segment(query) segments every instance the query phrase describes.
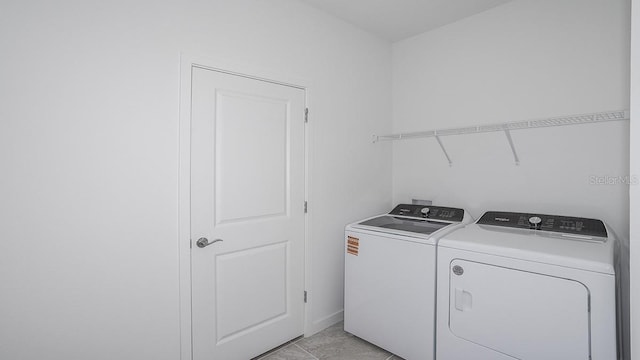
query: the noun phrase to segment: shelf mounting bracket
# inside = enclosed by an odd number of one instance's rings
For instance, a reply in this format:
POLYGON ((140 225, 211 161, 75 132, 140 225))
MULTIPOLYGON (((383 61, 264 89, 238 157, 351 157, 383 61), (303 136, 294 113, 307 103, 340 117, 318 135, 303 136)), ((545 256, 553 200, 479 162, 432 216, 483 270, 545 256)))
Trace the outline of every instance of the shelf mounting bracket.
POLYGON ((447 160, 450 167, 452 166, 452 162, 439 136, 437 135, 434 136, 442 150, 447 160))
POLYGON ((520 161, 513 142, 510 131, 509 129, 505 128, 504 131, 505 134, 509 144, 514 158, 515 163, 516 167, 520 165, 520 161))

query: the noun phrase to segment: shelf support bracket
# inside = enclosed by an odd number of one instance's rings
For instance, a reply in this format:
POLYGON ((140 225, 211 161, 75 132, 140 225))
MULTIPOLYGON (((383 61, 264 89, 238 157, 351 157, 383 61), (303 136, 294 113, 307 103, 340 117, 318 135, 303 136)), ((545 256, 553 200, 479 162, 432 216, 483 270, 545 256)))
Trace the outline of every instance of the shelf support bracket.
POLYGON ((512 153, 514 157, 515 163, 516 166, 520 165, 520 161, 513 142, 509 129, 504 129, 505 134, 511 149, 512 153))
POLYGON ((436 139, 444 154, 447 160, 450 167, 452 166, 452 162, 441 140, 439 136, 437 135, 435 135, 435 139, 436 139))

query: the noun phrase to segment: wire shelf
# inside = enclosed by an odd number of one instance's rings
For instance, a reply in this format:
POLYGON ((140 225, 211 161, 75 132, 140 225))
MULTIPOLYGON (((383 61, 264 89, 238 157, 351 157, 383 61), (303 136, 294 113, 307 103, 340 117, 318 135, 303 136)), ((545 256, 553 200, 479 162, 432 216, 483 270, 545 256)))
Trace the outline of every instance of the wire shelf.
POLYGON ((373 141, 376 142, 435 137, 443 151, 450 165, 452 165, 451 160, 444 147, 439 137, 446 136, 480 133, 504 131, 507 137, 517 166, 520 163, 510 133, 511 130, 518 130, 549 127, 587 124, 604 122, 629 120, 629 110, 619 110, 614 111, 572 115, 523 121, 490 124, 478 126, 443 129, 415 132, 402 133, 378 136, 374 134, 373 141))

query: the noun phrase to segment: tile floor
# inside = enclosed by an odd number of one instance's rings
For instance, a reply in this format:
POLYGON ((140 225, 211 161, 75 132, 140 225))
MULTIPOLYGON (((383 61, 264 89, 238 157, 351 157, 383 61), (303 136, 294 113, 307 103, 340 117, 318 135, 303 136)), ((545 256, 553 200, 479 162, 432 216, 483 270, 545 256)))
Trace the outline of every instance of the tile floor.
POLYGON ((344 331, 342 321, 308 338, 299 338, 272 351, 255 358, 252 360, 402 360, 401 358, 344 331))

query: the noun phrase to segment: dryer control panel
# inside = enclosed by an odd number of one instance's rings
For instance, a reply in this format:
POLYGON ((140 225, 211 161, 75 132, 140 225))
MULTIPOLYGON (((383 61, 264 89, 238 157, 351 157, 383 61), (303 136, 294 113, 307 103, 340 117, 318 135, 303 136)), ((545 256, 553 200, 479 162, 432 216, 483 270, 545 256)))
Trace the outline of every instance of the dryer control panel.
POLYGON ((607 237, 607 232, 603 222, 601 220, 585 218, 552 215, 524 213, 489 211, 484 214, 477 222, 477 224, 498 226, 516 228, 565 233, 601 237, 607 237))
POLYGON ((418 218, 424 218, 436 220, 441 220, 455 222, 461 222, 464 217, 464 209, 428 205, 430 206, 409 204, 398 204, 388 215, 397 215, 418 218))

